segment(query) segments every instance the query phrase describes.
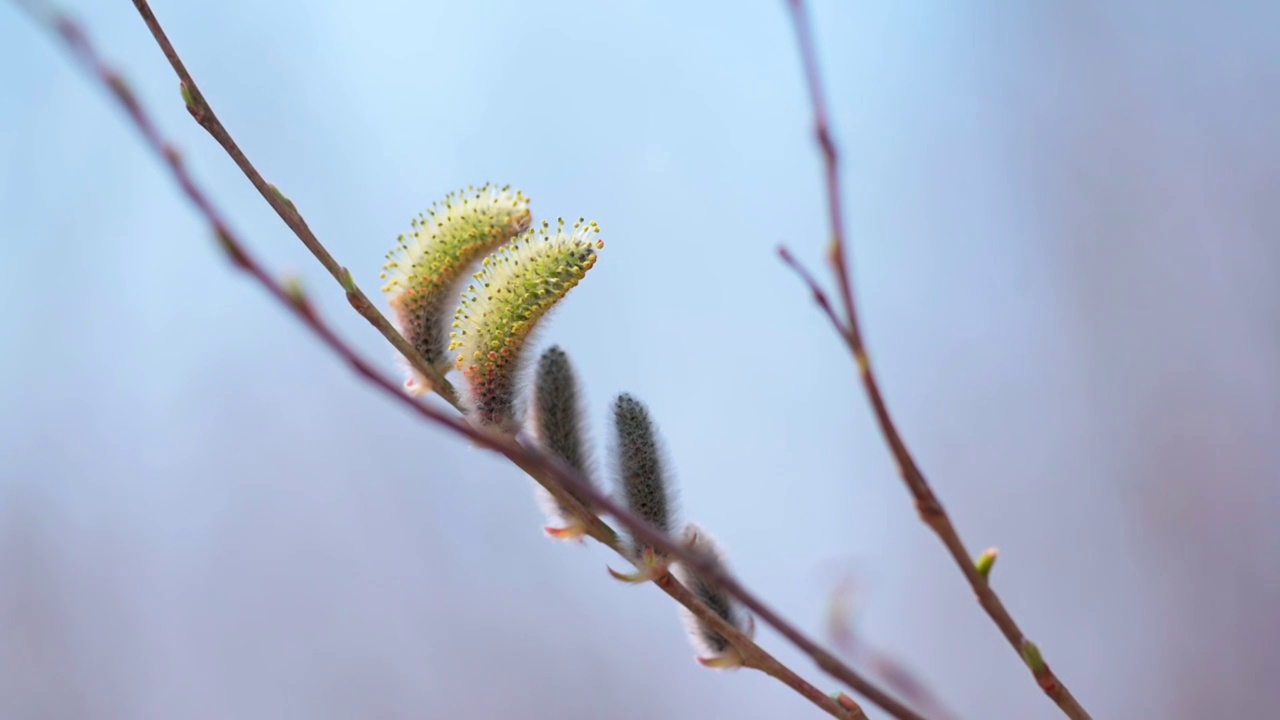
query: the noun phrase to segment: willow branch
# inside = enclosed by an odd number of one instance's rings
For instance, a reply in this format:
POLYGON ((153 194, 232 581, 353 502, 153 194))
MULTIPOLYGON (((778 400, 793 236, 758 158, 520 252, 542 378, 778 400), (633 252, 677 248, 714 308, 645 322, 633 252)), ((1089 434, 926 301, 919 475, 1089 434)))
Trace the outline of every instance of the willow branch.
POLYGON ((1035 645, 1028 640, 984 576, 977 571, 972 558, 947 513, 911 454, 888 410, 864 343, 854 297, 844 228, 838 155, 832 135, 811 32, 803 0, 787 0, 793 19, 814 118, 814 135, 823 157, 826 194, 832 237, 828 258, 836 278, 844 313, 844 322, 837 316, 825 294, 811 276, 783 249, 782 258, 796 269, 850 350, 878 425, 923 520, 938 536, 970 585, 981 606, 1031 670, 1036 682, 1053 702, 1072 720, 1087 720, 1091 717, 1044 661, 1035 645))
MULTIPOLYGON (((745 589, 717 563, 675 541, 613 501, 579 473, 552 456, 522 445, 511 436, 478 430, 459 418, 401 392, 396 382, 381 373, 344 342, 320 316, 300 288, 279 281, 257 262, 188 172, 180 153, 161 136, 154 123, 121 77, 102 61, 79 28, 65 17, 29 0, 14 0, 52 28, 78 62, 111 92, 142 136, 148 148, 161 158, 182 192, 208 222, 216 238, 236 269, 242 270, 295 315, 330 351, 347 363, 356 374, 423 419, 480 446, 501 453, 554 494, 568 509, 589 520, 593 537, 627 558, 616 532, 575 499, 575 494, 613 517, 641 540, 722 586, 728 592, 807 653, 827 672, 900 720, 924 720, 816 645, 745 589)), ((834 700, 814 687, 701 602, 668 573, 655 580, 658 587, 727 639, 743 657, 746 665, 774 677, 829 714, 837 718, 866 720, 865 712, 845 694, 834 700)), ((340 267, 334 262, 349 297, 353 294, 340 267)))
POLYGON ((378 310, 352 279, 349 271, 338 263, 315 235, 295 206, 276 186, 267 182, 247 157, 218 118, 172 45, 146 0, 134 0, 134 5, 163 53, 182 83, 188 111, 196 121, 225 151, 259 193, 307 249, 346 291, 352 307, 382 334, 416 371, 420 373, 445 400, 456 407, 458 397, 449 382, 435 369, 424 358, 378 310))

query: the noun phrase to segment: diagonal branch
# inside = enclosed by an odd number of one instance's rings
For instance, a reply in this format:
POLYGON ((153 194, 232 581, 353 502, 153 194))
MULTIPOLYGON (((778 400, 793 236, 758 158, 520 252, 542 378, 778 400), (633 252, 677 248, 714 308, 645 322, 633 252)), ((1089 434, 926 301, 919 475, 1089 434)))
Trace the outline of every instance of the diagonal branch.
POLYGON ((378 310, 352 279, 349 271, 338 263, 315 235, 292 202, 273 185, 268 183, 249 160, 215 114, 169 40, 146 0, 134 0, 133 4, 180 80, 189 113, 218 143, 282 220, 321 264, 343 287, 353 308, 382 334, 422 377, 426 378, 435 390, 451 405, 457 406, 457 396, 449 382, 435 369, 424 358, 378 310))
POLYGON ((851 574, 841 579, 831 593, 828 607, 826 637, 847 658, 869 668, 869 672, 900 697, 936 720, 958 720, 958 716, 951 712, 928 686, 903 664, 891 655, 877 648, 858 635, 855 630, 854 615, 854 582, 851 574))
MULTIPOLYGON (((477 430, 460 418, 400 392, 396 383, 374 368, 339 337, 321 317, 298 286, 278 281, 251 255, 189 173, 180 153, 163 138, 122 77, 101 60, 78 26, 60 14, 32 0, 14 0, 54 30, 78 62, 109 91, 126 112, 152 152, 161 158, 183 193, 205 219, 234 266, 246 273, 289 310, 332 352, 347 363, 355 373, 423 419, 486 448, 500 452, 563 501, 569 509, 590 521, 593 537, 626 557, 616 533, 574 498, 575 494, 612 516, 638 538, 718 584, 813 658, 820 667, 900 720, 924 720, 799 632, 743 587, 717 563, 670 538, 608 497, 579 473, 553 457, 524 446, 510 436, 477 430)), ((834 717, 867 720, 861 708, 843 693, 835 700, 808 683, 704 604, 674 578, 666 574, 655 581, 661 589, 726 638, 741 653, 746 665, 773 676, 834 717)), ((337 263, 338 277, 351 297, 349 277, 337 263)))
POLYGON ((972 588, 981 606, 1030 668, 1038 684, 1066 715, 1074 720, 1088 720, 1090 716, 1043 660, 1036 646, 1028 640, 990 585, 988 579, 977 571, 972 558, 948 515, 915 461, 890 414, 875 375, 863 340, 851 282, 847 246, 844 231, 838 155, 832 135, 815 52, 812 34, 803 0, 787 0, 793 19, 803 64, 805 80, 813 109, 815 138, 823 156, 826 193, 832 237, 828 258, 836 277, 846 322, 841 322, 824 293, 812 277, 783 249, 781 253, 784 260, 796 270, 847 345, 854 359, 878 425, 923 520, 938 536, 972 588))

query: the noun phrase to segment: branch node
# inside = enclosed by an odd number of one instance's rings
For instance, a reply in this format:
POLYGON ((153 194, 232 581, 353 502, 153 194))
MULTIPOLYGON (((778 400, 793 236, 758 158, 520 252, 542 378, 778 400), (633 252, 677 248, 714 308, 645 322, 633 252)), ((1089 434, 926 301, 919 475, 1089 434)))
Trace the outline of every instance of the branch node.
POLYGON ((276 185, 268 183, 268 186, 274 198, 290 211, 296 214, 296 208, 291 200, 280 191, 276 185))
POLYGON ((345 266, 340 268, 339 279, 340 285, 346 293, 350 296, 357 293, 357 288, 351 273, 345 266))
POLYGON ((300 313, 309 318, 314 318, 314 313, 312 307, 305 290, 299 277, 292 275, 288 275, 280 282, 281 288, 288 299, 300 313))
POLYGON ((182 164, 182 155, 180 150, 175 146, 170 143, 166 142, 163 146, 162 152, 165 159, 170 165, 176 168, 182 164))
POLYGON ((623 573, 607 566, 608 573, 615 579, 628 584, 641 584, 669 577, 669 562, 665 557, 661 556, 651 547, 645 547, 640 556, 636 561, 636 571, 631 573, 623 573))
POLYGON ((854 700, 844 692, 837 692, 832 693, 832 697, 841 707, 843 709, 850 711, 860 711, 860 708, 854 700))
POLYGON ((215 238, 219 245, 226 254, 233 265, 242 270, 249 270, 250 264, 242 249, 226 229, 220 226, 215 226, 214 230, 215 238))
POLYGON ((203 125, 205 119, 203 110, 196 100, 188 84, 184 81, 180 80, 179 87, 181 97, 188 112, 194 120, 203 125))

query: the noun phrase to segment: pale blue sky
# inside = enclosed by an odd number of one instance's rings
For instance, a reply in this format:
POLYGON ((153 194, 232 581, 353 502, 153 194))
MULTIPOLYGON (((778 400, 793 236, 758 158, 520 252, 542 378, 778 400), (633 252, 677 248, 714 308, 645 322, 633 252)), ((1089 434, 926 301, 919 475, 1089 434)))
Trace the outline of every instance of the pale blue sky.
MULTIPOLYGON (((604 575, 605 554, 545 542, 531 492, 517 471, 426 427, 365 387, 220 258, 205 229, 114 108, 43 34, 5 3, 0 13, 0 423, 0 566, 15 574, 38 557, 39 596, 65 638, 36 634, 19 598, 0 602, 1 626, 47 648, 0 688, 26 718, 66 712, 79 717, 503 717, 817 717, 816 712, 763 677, 706 673, 691 662, 671 605, 651 590, 619 587, 604 575)), ((826 216, 797 55, 783 3, 373 2, 155 2, 155 10, 220 116, 262 172, 294 201, 338 259, 372 295, 383 256, 408 220, 451 189, 485 181, 514 184, 532 197, 534 216, 596 219, 607 244, 596 267, 540 334, 570 352, 585 383, 602 448, 607 401, 623 390, 644 399, 660 423, 679 479, 682 511, 721 538, 743 580, 816 635, 834 570, 852 563, 864 587, 860 630, 915 668, 962 717, 1052 717, 1052 711, 915 517, 837 341, 774 251, 781 242, 819 270, 826 216)), ((1150 506, 1132 458, 1163 443, 1132 431, 1185 384, 1156 388, 1152 362, 1237 382, 1242 403, 1219 417, 1274 480, 1277 384, 1263 370, 1278 351, 1274 195, 1279 56, 1266 34, 1275 10, 1202 16, 1163 4, 1053 11, 828 1, 816 3, 814 24, 845 169, 847 214, 866 329, 891 405, 973 548, 1002 546, 997 588, 1098 718, 1173 711, 1179 669, 1164 668, 1164 638, 1193 611, 1157 605, 1181 575, 1159 567, 1138 524, 1150 506), (1160 323, 1180 301, 1207 317, 1199 342, 1160 323), (1184 300, 1187 285, 1210 299, 1184 300)), ((300 274, 321 309, 360 350, 394 370, 391 353, 182 107, 173 75, 128 3, 70 3, 258 255, 275 270, 300 274)), ((1280 501, 1267 485, 1244 496, 1257 513, 1255 547, 1280 549, 1261 517, 1280 501)), ((1241 572, 1280 595, 1280 580, 1246 562, 1241 572)), ((1194 396, 1166 414, 1202 417, 1194 396)), ((1247 708, 1277 707, 1263 690, 1247 708)), ((764 643, 795 659, 769 631, 764 643)))

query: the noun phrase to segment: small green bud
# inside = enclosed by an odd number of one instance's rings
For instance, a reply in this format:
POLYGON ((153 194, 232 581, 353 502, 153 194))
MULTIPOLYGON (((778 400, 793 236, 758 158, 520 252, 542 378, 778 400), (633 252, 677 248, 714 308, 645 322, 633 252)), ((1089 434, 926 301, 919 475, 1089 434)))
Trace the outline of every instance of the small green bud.
POLYGON ((290 199, 281 192, 277 186, 269 183, 268 186, 273 196, 280 202, 291 210, 296 212, 296 208, 290 199))
POLYGON ((1029 640, 1023 640, 1020 651, 1024 661, 1034 674, 1038 675, 1046 671, 1047 667, 1037 646, 1029 640))
POLYGON ((988 578, 998 557, 998 549, 993 547, 984 551, 978 558, 975 563, 976 571, 984 578, 988 578))
POLYGON ((231 236, 223 228, 217 227, 214 234, 219 245, 234 265, 240 268, 248 268, 249 264, 248 260, 241 249, 231 236))
POLYGON ((281 282, 281 286, 285 294, 294 305, 305 312, 310 312, 309 302, 304 288, 300 279, 296 276, 291 275, 285 277, 281 282))
POLYGON ((185 106, 191 112, 196 112, 194 99, 185 81, 180 81, 180 94, 185 106))
POLYGON ((1037 646, 1028 640, 1024 639, 1021 644, 1020 651, 1024 661, 1031 671, 1038 685, 1047 693, 1052 694, 1058 687, 1057 679, 1044 660, 1037 646))
POLYGON ((345 266, 340 269, 339 278, 340 285, 346 293, 350 294, 355 293, 357 289, 350 271, 345 266))

